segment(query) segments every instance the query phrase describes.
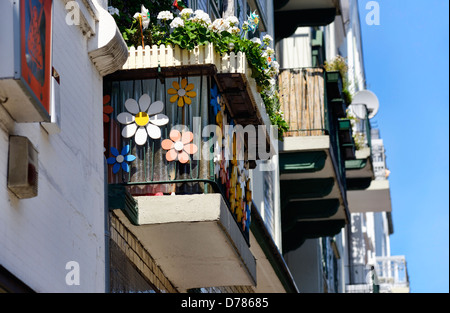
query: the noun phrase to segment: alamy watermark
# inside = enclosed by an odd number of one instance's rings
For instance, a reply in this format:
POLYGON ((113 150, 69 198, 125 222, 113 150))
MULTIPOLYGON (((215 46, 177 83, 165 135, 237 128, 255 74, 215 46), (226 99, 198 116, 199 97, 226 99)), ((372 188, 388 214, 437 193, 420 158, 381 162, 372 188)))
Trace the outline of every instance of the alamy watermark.
POLYGON ((365 22, 366 20, 366 24, 370 26, 375 25, 380 25, 380 6, 378 2, 379 1, 370 1, 366 3, 365 9, 370 11, 366 14, 365 22))
POLYGON ((76 285, 80 285, 80 266, 78 262, 74 261, 70 261, 66 263, 65 269, 68 270, 68 271, 65 277, 65 281, 67 285, 71 286, 76 285))
MULTIPOLYGON (((192 131, 195 139, 197 137, 197 144, 201 144, 197 152, 192 157, 193 160, 204 160, 223 159, 227 161, 237 160, 238 161, 250 160, 259 162, 259 171, 272 171, 276 169, 276 165, 272 161, 272 157, 278 153, 278 127, 270 124, 267 128, 265 125, 246 125, 245 127, 241 125, 223 125, 223 129, 216 124, 206 125, 202 127, 201 117, 193 117, 192 131), (222 142, 222 144, 217 144, 217 142, 222 142)), ((184 125, 176 125, 171 128, 181 132, 190 130, 184 125)))
POLYGON ((65 6, 65 8, 68 12, 65 17, 65 21, 67 25, 80 25, 80 9, 79 4, 75 1, 68 1, 65 6))

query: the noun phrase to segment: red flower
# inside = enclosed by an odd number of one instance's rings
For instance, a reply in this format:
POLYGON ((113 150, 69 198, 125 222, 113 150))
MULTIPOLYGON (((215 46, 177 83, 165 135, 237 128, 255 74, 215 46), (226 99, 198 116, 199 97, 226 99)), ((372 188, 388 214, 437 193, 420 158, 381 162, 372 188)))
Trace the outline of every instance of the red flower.
POLYGON ((110 102, 110 97, 109 95, 105 95, 103 98, 103 121, 104 123, 108 123, 110 120, 109 116, 106 114, 109 114, 113 112, 113 107, 109 105, 104 105, 110 102))

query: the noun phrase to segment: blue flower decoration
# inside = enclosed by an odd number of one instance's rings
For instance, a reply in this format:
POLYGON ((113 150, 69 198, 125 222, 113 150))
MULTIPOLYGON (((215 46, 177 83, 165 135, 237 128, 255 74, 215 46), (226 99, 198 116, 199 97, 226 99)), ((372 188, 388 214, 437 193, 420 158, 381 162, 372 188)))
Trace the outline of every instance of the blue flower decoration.
POLYGON ((250 229, 251 219, 251 209, 247 202, 245 205, 246 209, 247 218, 245 222, 245 226, 246 230, 250 229))
POLYGON ((213 108, 215 117, 217 115, 220 110, 221 112, 221 107, 218 100, 220 96, 218 90, 217 86, 215 83, 212 89, 211 87, 210 93, 211 91, 211 96, 212 98, 210 103, 213 108))
POLYGON ((255 12, 257 11, 255 11, 251 13, 250 14, 248 17, 248 26, 250 31, 255 32, 258 26, 259 22, 259 17, 255 12))
POLYGON ((114 157, 111 157, 107 159, 107 163, 110 164, 114 164, 113 167, 113 173, 116 174, 119 170, 122 166, 122 168, 125 172, 129 172, 129 165, 125 162, 130 162, 135 160, 137 158, 136 157, 132 155, 127 155, 130 151, 130 147, 131 146, 127 145, 122 149, 120 155, 118 150, 114 147, 110 148, 111 152, 114 157))

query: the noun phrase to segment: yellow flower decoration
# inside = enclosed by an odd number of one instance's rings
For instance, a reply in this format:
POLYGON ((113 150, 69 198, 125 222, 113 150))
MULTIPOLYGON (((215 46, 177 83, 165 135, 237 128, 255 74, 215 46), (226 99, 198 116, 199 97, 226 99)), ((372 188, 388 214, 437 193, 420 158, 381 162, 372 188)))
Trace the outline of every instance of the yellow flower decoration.
POLYGON ((190 105, 192 102, 191 98, 196 97, 196 92, 191 90, 195 88, 194 84, 187 84, 187 80, 183 78, 181 81, 181 87, 178 82, 174 81, 172 84, 173 88, 168 89, 168 94, 173 95, 169 98, 171 103, 177 102, 178 107, 182 107, 186 104, 190 105))
POLYGON ((242 190, 240 185, 237 185, 236 188, 236 207, 235 212, 237 221, 240 222, 241 222, 244 213, 245 207, 242 197, 242 190))
POLYGON ((229 198, 230 204, 230 208, 232 212, 232 213, 236 213, 236 209, 238 205, 237 200, 237 173, 237 167, 233 166, 232 166, 231 170, 229 198))
POLYGON ((246 196, 245 194, 246 201, 250 207, 252 200, 252 192, 250 188, 250 178, 247 179, 246 190, 246 196))

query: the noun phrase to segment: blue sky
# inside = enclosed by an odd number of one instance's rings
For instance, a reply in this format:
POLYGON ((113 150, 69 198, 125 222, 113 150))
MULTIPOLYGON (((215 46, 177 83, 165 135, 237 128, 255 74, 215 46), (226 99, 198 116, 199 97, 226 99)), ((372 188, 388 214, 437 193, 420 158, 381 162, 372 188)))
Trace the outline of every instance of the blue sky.
POLYGON ((394 233, 391 237, 391 255, 406 255, 410 281, 411 293, 449 293, 449 14, 449 0, 431 0, 427 1, 411 0, 378 0, 380 11, 380 25, 366 25, 365 18, 369 11, 365 7, 369 0, 359 0, 367 88, 378 96, 380 103, 379 112, 373 120, 377 124, 386 149, 388 167, 391 171, 390 182, 393 215, 394 233))

